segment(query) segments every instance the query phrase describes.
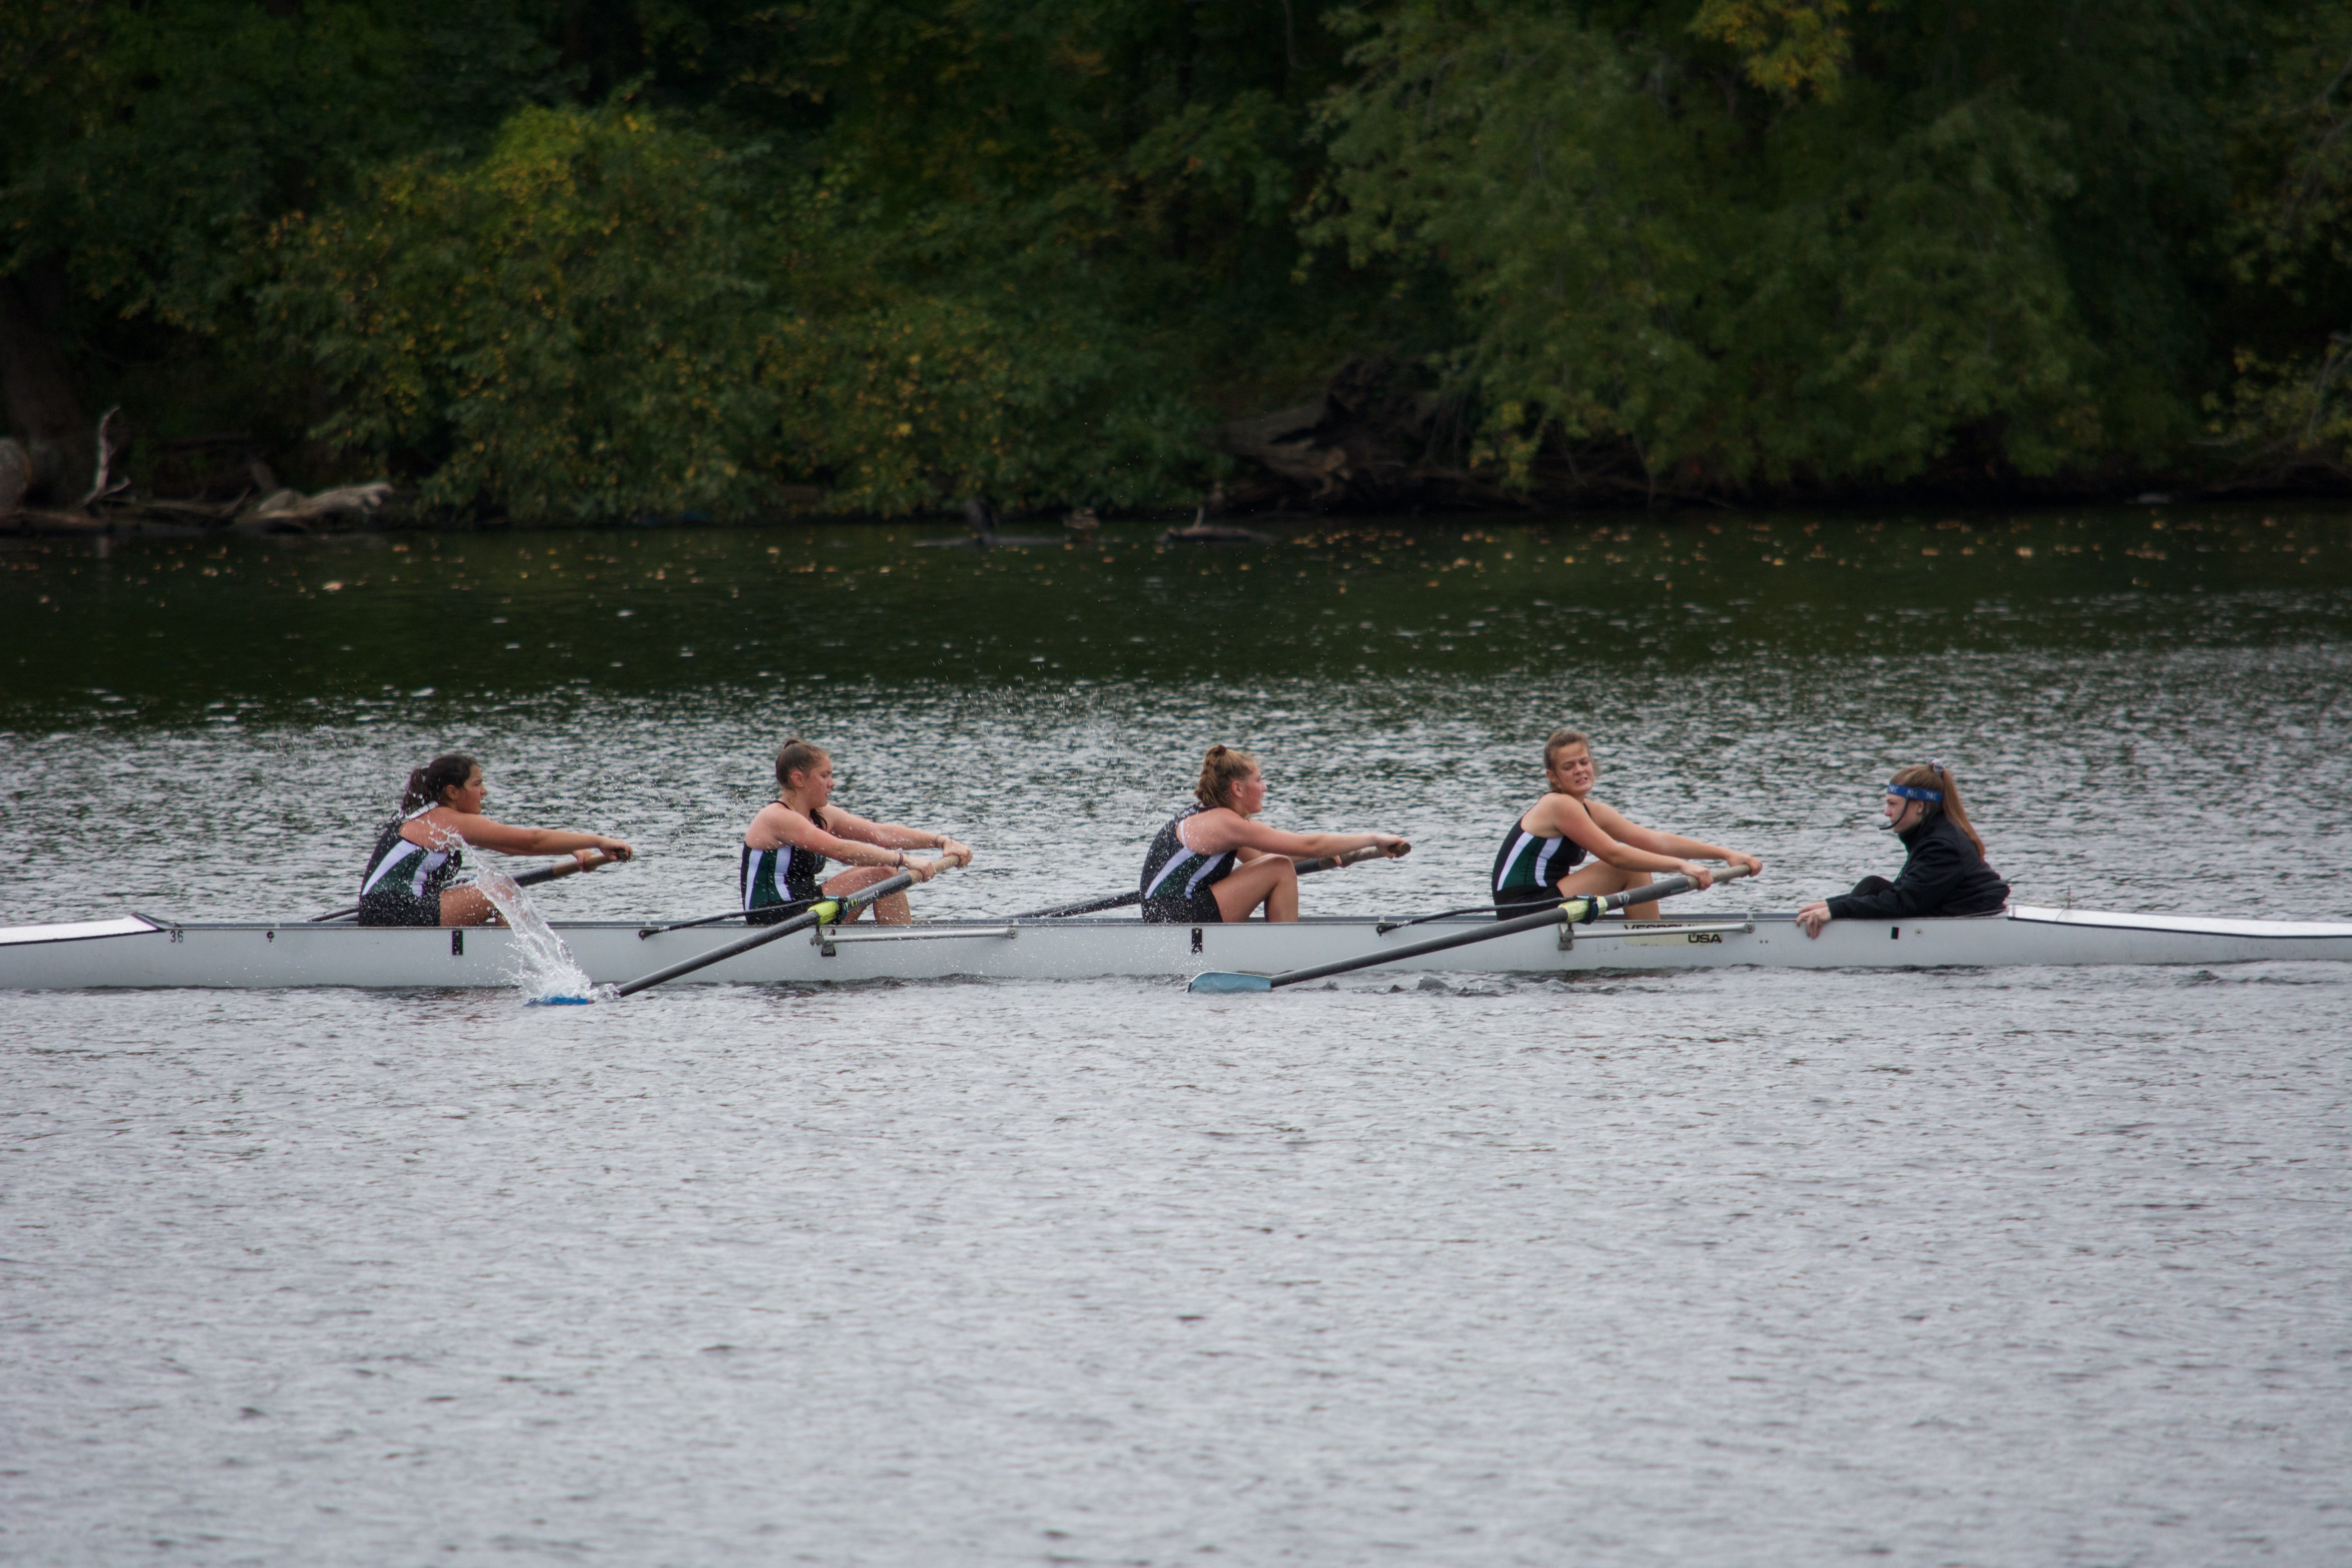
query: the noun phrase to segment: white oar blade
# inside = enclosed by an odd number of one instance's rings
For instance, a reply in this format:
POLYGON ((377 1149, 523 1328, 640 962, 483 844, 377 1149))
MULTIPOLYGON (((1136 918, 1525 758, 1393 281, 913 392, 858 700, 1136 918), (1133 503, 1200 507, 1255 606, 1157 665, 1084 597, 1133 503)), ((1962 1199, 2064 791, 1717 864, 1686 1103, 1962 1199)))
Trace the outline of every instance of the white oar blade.
POLYGON ((1188 984, 1188 991, 1194 994, 1223 994, 1268 992, 1273 988, 1270 978, 1264 975, 1225 972, 1208 972, 1195 976, 1188 984))

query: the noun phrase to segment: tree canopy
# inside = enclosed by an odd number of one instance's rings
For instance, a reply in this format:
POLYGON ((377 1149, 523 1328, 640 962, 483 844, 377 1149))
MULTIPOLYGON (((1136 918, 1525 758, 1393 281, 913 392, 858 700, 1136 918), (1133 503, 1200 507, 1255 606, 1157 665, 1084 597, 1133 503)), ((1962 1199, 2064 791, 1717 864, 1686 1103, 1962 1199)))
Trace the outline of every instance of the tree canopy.
POLYGON ((1235 462, 1219 424, 1315 395, 1341 363, 1375 361, 1452 414, 1460 466, 1496 492, 1566 498, 1608 466, 1655 491, 1762 498, 1927 485, 1990 487, 2350 475, 2352 0, 2178 0, 2098 9, 1990 0, 1729 0, 1549 4, 1535 0, 836 0, 827 5, 713 0, 23 0, 0 17, 0 66, 19 102, 0 127, 0 362, 19 435, 40 435, 36 363, 59 364, 81 409, 120 403, 150 443, 257 429, 318 478, 394 476, 447 511, 533 519, 761 512, 799 495, 843 510, 908 511, 980 493, 1008 506, 1187 504, 1235 462))

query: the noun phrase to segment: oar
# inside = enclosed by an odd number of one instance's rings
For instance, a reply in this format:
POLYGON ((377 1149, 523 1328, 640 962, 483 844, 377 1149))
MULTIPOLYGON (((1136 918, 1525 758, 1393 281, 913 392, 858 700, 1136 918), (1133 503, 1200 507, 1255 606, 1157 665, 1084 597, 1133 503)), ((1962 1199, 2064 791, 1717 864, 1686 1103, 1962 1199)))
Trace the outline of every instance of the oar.
MULTIPOLYGON (((1060 918, 1123 908, 1141 903, 1142 895, 1139 889, 1071 904, 1020 913, 1005 918, 1014 921, 1060 918)), ((1366 847, 1335 856, 1298 858, 1293 862, 1297 874, 1302 876, 1345 867, 1384 855, 1385 851, 1375 847, 1366 847)))
MULTIPOLYGON (((1497 938, 1557 923, 1589 922, 1612 910, 1691 890, 1699 885, 1691 878, 1676 875, 1651 884, 1603 897, 1573 897, 1536 913, 1432 939, 1268 976, 1228 972, 1207 972, 1194 977, 1187 988, 1210 994, 1261 992, 1497 938)), ((1745 867, 1733 867, 1714 874, 1713 882, 1719 884, 1749 874, 1745 867)))
POLYGON ((717 948, 619 985, 614 995, 625 997, 717 963, 787 935, 822 924, 837 923, 837 917, 852 916, 866 905, 913 885, 912 873, 904 871, 843 898, 822 900, 802 913, 774 926, 763 928, 717 948))
POLYGON ((714 914, 649 928, 641 928, 638 932, 639 940, 674 931, 709 925, 752 912, 738 907, 714 914))
POLYGON ((1462 907, 1402 921, 1382 921, 1375 925, 1375 934, 1384 934, 1391 931, 1465 914, 1497 912, 1502 910, 1528 908, 1537 903, 1553 903, 1554 900, 1549 897, 1539 900, 1525 900, 1507 904, 1493 903, 1462 907))
POLYGON ((1466 914, 1489 913, 1528 909, 1539 904, 1549 904, 1555 901, 1553 896, 1549 894, 1542 898, 1516 900, 1508 903, 1487 903, 1448 910, 1406 920, 1388 920, 1378 922, 1374 927, 1376 934, 1466 914))
POLYGON ((1080 902, 1018 913, 1006 918, 1014 921, 1051 919, 1092 913, 1130 906, 1140 902, 1141 895, 1139 890, 1117 895, 1106 896, 1080 902))
MULTIPOLYGON (((511 881, 518 887, 539 885, 578 871, 593 870, 608 864, 619 863, 618 858, 598 851, 593 858, 583 865, 576 859, 562 861, 512 877, 511 881)), ((312 918, 305 923, 322 923, 349 918, 358 913, 361 907, 357 904, 312 918)))

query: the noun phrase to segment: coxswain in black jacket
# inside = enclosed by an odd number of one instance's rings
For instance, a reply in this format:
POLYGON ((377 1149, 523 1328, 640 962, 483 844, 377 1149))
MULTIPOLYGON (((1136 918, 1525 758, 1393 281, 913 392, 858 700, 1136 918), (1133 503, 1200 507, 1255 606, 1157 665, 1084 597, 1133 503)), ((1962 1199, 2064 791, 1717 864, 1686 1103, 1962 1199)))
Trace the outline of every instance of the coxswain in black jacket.
POLYGON ((1832 919, 1903 919, 1919 917, 1979 915, 1994 912, 2005 905, 2009 889, 1958 824, 1938 810, 1897 835, 1908 852, 1907 861, 1893 883, 1874 875, 1864 879, 1851 892, 1826 900, 1832 919))

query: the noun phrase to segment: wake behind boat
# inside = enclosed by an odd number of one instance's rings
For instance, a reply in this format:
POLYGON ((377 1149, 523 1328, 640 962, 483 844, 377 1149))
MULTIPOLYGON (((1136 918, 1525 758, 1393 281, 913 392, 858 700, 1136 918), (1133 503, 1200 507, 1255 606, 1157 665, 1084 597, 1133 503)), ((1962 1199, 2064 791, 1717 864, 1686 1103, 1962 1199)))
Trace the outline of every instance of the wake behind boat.
MULTIPOLYGON (((1370 977, 1409 972, 1536 976, 1610 971, 1720 969, 1745 966, 1826 969, 2229 963, 2264 961, 2352 962, 2352 923, 2187 917, 2018 906, 1994 915, 1891 921, 1838 920, 1810 940, 1791 914, 1732 914, 1554 925, 1368 969, 1370 977)), ((1158 923, 1133 918, 918 921, 908 926, 816 926, 680 977, 696 983, 790 984, 919 980, 1180 979, 1215 970, 1275 973, 1410 945, 1452 927, 1492 926, 1475 916, 1391 929, 1371 918, 1308 918, 1297 922, 1158 923)), ((184 921, 139 914, 119 919, 0 929, 0 989, 370 987, 404 989, 509 986, 525 967, 515 933, 505 928, 369 928, 299 921, 184 921)), ((616 984, 711 952, 742 936, 740 926, 656 930, 656 922, 593 921, 554 925, 576 963, 596 984, 616 984)))

